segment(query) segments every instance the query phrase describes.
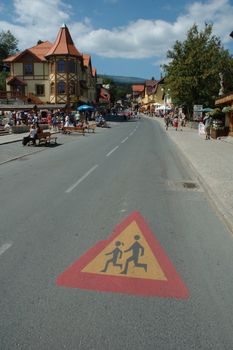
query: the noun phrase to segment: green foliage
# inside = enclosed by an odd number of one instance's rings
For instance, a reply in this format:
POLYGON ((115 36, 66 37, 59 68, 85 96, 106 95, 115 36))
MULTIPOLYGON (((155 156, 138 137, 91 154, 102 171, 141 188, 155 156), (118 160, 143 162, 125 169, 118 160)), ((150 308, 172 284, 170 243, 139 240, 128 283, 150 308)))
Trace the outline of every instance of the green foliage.
POLYGON ((212 34, 212 25, 206 24, 202 31, 198 31, 197 25, 193 25, 187 34, 187 39, 183 42, 177 41, 171 50, 167 51, 167 57, 171 62, 163 66, 166 77, 166 86, 171 89, 171 95, 176 104, 186 106, 187 110, 191 113, 194 104, 201 104, 209 107, 214 105, 214 101, 218 96, 220 85, 219 73, 222 72, 224 79, 224 92, 226 93, 232 90, 233 61, 228 51, 224 49, 219 38, 212 34))
POLYGON ((209 113, 215 120, 215 118, 218 119, 224 118, 225 115, 220 108, 216 108, 214 109, 213 110, 213 111, 209 113))
POLYGON ((118 100, 124 100, 126 99, 126 95, 131 93, 131 84, 122 83, 118 83, 114 81, 109 77, 104 77, 103 82, 103 84, 108 84, 110 85, 110 89, 111 103, 113 103, 113 104, 118 100))
POLYGON ((18 41, 10 31, 9 30, 7 31, 1 31, 0 34, 0 61, 1 61, 8 56, 16 53, 18 49, 17 50, 18 41))
POLYGON ((131 93, 131 85, 124 84, 120 84, 112 83, 110 84, 110 88, 111 102, 113 103, 119 100, 124 100, 126 99, 126 95, 131 93))
MULTIPOLYGON (((7 31, 1 31, 0 34, 0 68, 2 65, 2 60, 9 56, 16 53, 18 49, 17 50, 18 41, 9 30, 7 31)), ((10 74, 6 72, 1 72, 1 69, 0 71, 0 90, 5 90, 6 88, 6 77, 10 74)))
POLYGON ((6 90, 6 79, 9 74, 8 72, 0 72, 0 92, 1 90, 4 91, 6 90))

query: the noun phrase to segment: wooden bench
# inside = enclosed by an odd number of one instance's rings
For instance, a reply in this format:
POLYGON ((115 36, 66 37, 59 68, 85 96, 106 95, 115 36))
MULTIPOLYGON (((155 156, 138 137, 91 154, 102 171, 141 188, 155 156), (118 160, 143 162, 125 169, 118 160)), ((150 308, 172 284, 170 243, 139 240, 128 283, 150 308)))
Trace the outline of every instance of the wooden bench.
POLYGON ((57 136, 52 136, 50 132, 43 132, 37 135, 36 143, 38 140, 38 145, 42 144, 40 143, 45 143, 45 145, 50 144, 52 142, 54 142, 54 144, 57 144, 57 136))
POLYGON ((62 131, 62 133, 67 134, 69 134, 73 132, 77 132, 82 134, 84 137, 85 133, 85 127, 81 126, 71 127, 73 126, 65 126, 61 129, 62 131))

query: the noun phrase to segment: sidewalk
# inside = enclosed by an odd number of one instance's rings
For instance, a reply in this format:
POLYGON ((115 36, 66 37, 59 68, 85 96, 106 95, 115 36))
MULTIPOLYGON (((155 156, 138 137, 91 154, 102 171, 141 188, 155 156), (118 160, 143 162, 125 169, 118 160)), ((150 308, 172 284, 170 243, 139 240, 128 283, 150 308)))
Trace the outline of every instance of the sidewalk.
POLYGON ((2 144, 6 144, 15 142, 22 141, 23 137, 28 136, 29 133, 27 132, 28 133, 12 134, 8 134, 0 136, 0 145, 2 144))
POLYGON ((165 130, 164 121, 160 118, 152 118, 155 122, 160 124, 163 132, 170 137, 180 150, 183 155, 184 159, 196 174, 197 178, 208 194, 215 208, 221 216, 228 228, 233 232, 233 137, 223 137, 219 140, 205 140, 205 135, 199 135, 198 130, 187 127, 183 128, 183 131, 169 127, 168 131, 165 130))

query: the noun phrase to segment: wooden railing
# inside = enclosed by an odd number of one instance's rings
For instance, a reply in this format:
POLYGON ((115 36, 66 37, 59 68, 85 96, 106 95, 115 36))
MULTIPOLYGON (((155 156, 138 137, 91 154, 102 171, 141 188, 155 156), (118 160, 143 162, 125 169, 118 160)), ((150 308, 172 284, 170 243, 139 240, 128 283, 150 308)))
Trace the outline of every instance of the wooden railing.
POLYGON ((11 99, 15 98, 15 99, 19 97, 17 96, 21 95, 17 92, 9 91, 0 91, 0 99, 11 99))
POLYGON ((43 104, 43 102, 36 96, 32 93, 29 93, 28 96, 23 95, 18 92, 8 91, 0 91, 0 100, 10 100, 14 99, 15 100, 17 99, 23 101, 24 103, 35 104, 43 104))

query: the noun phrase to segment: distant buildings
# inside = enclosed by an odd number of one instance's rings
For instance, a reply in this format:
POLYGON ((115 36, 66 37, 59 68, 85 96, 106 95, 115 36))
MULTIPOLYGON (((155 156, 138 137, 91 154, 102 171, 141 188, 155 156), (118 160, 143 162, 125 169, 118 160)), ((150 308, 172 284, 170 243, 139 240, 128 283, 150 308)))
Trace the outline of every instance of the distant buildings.
POLYGON ((4 62, 8 64, 10 68, 10 75, 7 79, 6 84, 6 88, 7 92, 11 97, 15 96, 29 103, 41 104, 45 103, 56 104, 68 104, 77 102, 92 103, 96 103, 96 82, 97 78, 96 69, 92 67, 91 56, 78 51, 74 44, 67 26, 63 25, 60 29, 54 44, 48 41, 40 42, 35 46, 5 59, 4 62))
POLYGON ((161 80, 146 80, 144 85, 132 85, 132 91, 133 101, 134 105, 138 105, 145 110, 151 111, 154 110, 157 106, 162 105, 166 103, 167 107, 171 105, 171 100, 168 95, 165 91, 164 86, 164 78, 159 79, 161 80))

